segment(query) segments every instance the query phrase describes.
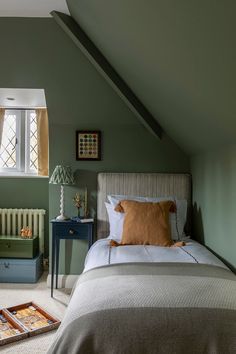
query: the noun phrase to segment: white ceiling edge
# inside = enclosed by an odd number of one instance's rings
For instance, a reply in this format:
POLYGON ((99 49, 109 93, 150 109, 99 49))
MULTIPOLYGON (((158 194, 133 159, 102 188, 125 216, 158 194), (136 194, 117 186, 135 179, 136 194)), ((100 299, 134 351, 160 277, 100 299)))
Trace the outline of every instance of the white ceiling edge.
POLYGON ((46 107, 46 101, 44 89, 25 89, 5 88, 0 88, 0 107, 5 108, 39 108, 46 107), (13 99, 15 100, 10 100, 7 98, 13 99))
POLYGON ((54 10, 69 14, 69 11, 67 5, 66 0, 0 0, 0 17, 51 17, 50 12, 54 10))

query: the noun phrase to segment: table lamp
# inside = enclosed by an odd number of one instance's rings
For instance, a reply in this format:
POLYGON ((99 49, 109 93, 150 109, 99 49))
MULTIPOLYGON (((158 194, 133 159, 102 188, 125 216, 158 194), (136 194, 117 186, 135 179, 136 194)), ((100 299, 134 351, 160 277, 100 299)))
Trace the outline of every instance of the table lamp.
POLYGON ((64 213, 64 185, 72 185, 75 183, 72 171, 70 167, 69 166, 65 166, 57 165, 54 170, 50 179, 49 183, 52 184, 60 184, 61 186, 60 208, 60 215, 56 217, 56 220, 62 221, 68 219, 68 218, 64 213))

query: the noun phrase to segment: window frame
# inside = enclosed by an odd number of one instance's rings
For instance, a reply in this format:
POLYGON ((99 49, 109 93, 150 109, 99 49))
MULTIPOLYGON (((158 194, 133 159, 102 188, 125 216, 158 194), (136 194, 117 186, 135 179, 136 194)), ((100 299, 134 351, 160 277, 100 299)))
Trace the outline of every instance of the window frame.
MULTIPOLYGON (((25 141, 24 145, 25 149, 24 154, 25 161, 24 162, 25 173, 30 174, 34 174, 38 175, 38 171, 36 171, 32 169, 30 169, 30 128, 30 116, 32 113, 36 113, 34 109, 28 110, 30 109, 26 110, 25 111, 25 126, 24 124, 25 131, 24 138, 25 136, 25 141)), ((22 165, 23 167, 23 163, 22 161, 22 165)))
POLYGON ((41 178, 46 176, 39 176, 37 170, 30 169, 30 114, 36 111, 34 109, 20 109, 6 109, 5 115, 11 113, 16 115, 16 146, 15 144, 16 150, 16 167, 13 168, 7 167, 0 168, 0 177, 37 177, 41 178))

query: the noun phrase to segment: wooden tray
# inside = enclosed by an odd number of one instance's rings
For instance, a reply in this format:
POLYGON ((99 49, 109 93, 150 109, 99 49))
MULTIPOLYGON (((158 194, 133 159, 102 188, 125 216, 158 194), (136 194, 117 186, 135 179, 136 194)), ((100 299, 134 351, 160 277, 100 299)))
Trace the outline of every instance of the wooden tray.
POLYGON ((57 319, 51 315, 34 302, 27 302, 29 303, 22 304, 5 309, 11 317, 27 332, 29 336, 34 336, 46 332, 53 330, 59 327, 61 322, 57 319))
POLYGON ((20 340, 28 337, 28 331, 26 331, 24 327, 19 324, 19 322, 14 320, 11 315, 7 311, 3 309, 4 310, 0 310, 0 346, 20 340), (5 323, 3 323, 2 320, 4 318, 8 321, 5 323), (8 332, 10 329, 11 333, 8 332), (14 334, 14 331, 18 331, 16 332, 14 334))

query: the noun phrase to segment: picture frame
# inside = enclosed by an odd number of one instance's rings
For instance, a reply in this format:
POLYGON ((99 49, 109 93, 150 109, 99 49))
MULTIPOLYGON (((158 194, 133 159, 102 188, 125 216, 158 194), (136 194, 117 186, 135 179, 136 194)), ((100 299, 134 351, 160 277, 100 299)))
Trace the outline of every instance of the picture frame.
POLYGON ((76 133, 76 160, 91 161, 100 161, 101 159, 101 132, 97 130, 77 130, 76 133))

